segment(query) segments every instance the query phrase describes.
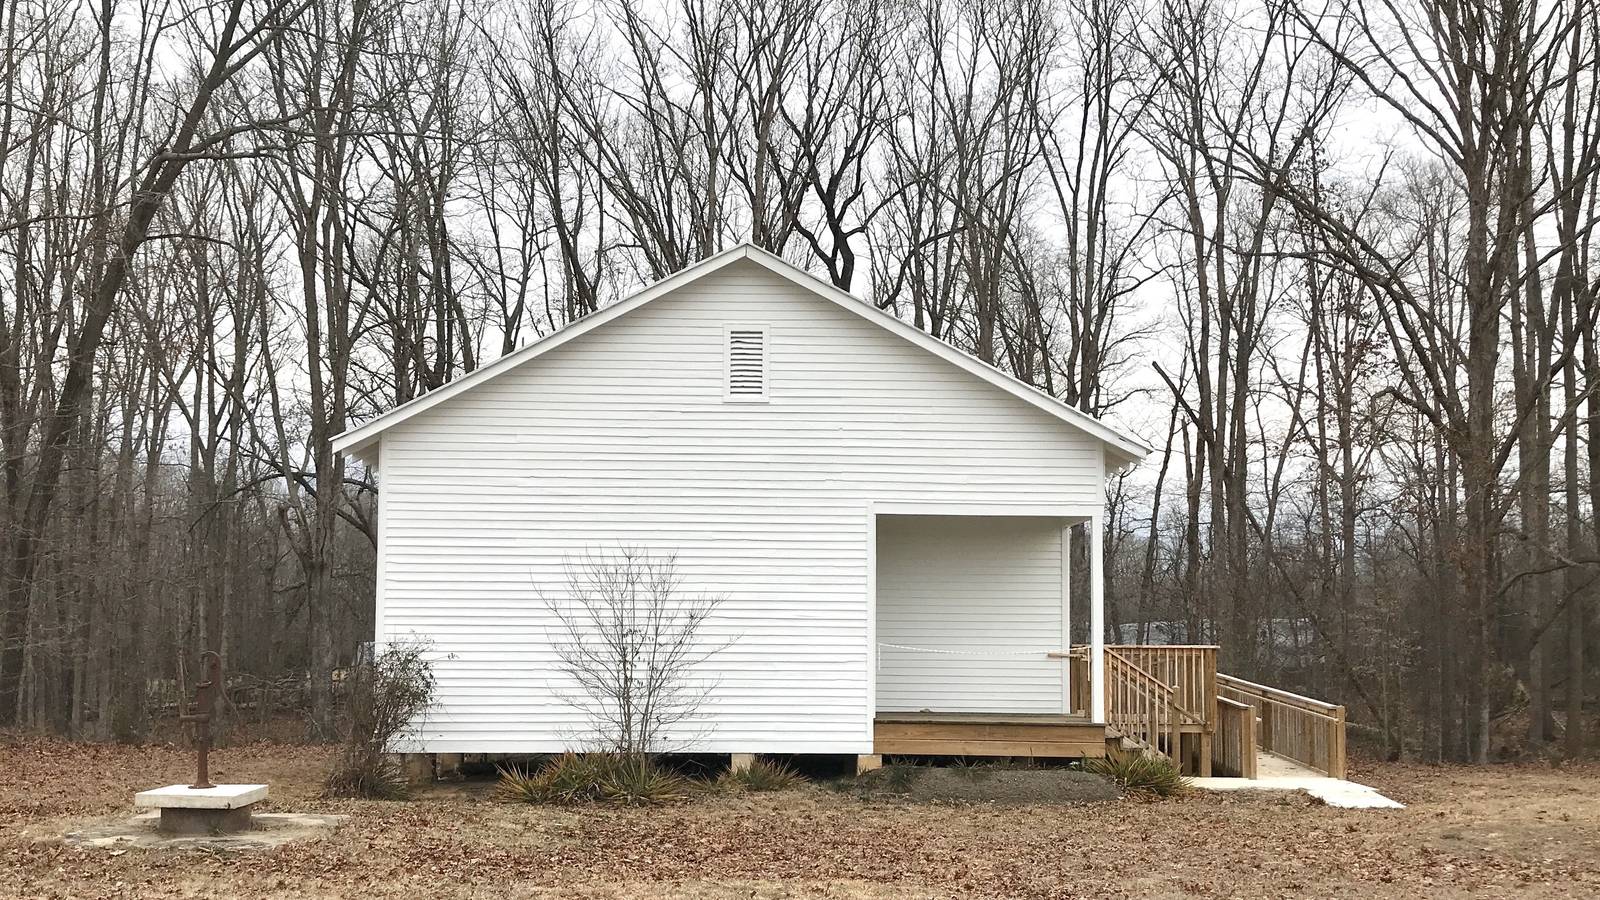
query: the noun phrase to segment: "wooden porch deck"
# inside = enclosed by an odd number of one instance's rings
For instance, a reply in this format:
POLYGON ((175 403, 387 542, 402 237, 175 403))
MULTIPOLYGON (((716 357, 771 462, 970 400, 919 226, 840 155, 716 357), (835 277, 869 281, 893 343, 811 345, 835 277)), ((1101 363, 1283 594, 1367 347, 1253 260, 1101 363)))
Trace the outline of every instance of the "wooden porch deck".
POLYGON ((1106 755, 1106 728, 1082 716, 1038 714, 897 712, 879 712, 874 719, 874 754, 1049 758, 1098 758, 1106 755))

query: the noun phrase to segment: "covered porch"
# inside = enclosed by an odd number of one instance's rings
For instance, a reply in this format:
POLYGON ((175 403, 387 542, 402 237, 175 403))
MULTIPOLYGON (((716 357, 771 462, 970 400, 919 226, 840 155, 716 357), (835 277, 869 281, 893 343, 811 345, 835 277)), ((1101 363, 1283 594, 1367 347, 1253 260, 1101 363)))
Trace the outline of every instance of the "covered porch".
POLYGON ((873 662, 874 753, 895 754, 1080 758, 1106 754, 1103 668, 1086 648, 1081 667, 1069 662, 1075 628, 1089 649, 1100 650, 1097 635, 1103 633, 1102 559, 1097 512, 1012 507, 878 509, 873 516, 874 629, 873 662), (1074 592, 1074 555, 1083 569, 1074 592))
POLYGON ((1283 760, 1338 779, 1344 776, 1344 709, 1338 706, 1228 676, 1217 671, 1218 646, 1105 645, 1101 522, 1096 510, 1077 514, 1004 508, 981 510, 877 510, 873 515, 874 647, 873 754, 1090 759, 1125 752, 1168 757, 1188 775, 1255 777, 1260 760, 1283 760), (1074 592, 1074 557, 1087 567, 1074 592))

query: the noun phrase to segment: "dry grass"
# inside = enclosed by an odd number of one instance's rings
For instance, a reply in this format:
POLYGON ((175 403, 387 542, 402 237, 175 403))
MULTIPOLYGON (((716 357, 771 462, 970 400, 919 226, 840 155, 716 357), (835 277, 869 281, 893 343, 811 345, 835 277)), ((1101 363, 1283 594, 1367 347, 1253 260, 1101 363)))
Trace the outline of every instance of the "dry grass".
POLYGON ((219 751, 215 768, 222 779, 270 781, 275 807, 351 814, 351 823, 325 839, 246 856, 70 850, 53 841, 69 820, 124 814, 134 789, 184 779, 190 756, 177 747, 102 747, 15 738, 0 745, 0 895, 36 897, 346 897, 373 900, 407 897, 780 898, 1041 897, 1468 897, 1575 897, 1600 893, 1600 767, 1455 769, 1376 765, 1355 774, 1413 806, 1395 813, 1339 811, 1286 795, 1192 795, 1157 803, 1120 801, 1067 810, 1058 806, 962 807, 871 801, 816 787, 775 794, 709 795, 662 808, 551 808, 498 803, 491 782, 436 788, 407 803, 317 800, 327 756, 322 750, 257 744, 219 751))

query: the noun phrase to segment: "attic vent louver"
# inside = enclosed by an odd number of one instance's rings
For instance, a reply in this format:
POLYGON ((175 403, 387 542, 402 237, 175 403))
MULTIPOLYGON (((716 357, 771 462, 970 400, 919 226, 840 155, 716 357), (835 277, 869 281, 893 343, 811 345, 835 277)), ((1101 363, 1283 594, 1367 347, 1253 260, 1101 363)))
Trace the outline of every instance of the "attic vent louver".
POLYGON ((753 325, 739 325, 726 328, 726 399, 742 401, 762 401, 767 399, 767 330, 765 326, 753 325))

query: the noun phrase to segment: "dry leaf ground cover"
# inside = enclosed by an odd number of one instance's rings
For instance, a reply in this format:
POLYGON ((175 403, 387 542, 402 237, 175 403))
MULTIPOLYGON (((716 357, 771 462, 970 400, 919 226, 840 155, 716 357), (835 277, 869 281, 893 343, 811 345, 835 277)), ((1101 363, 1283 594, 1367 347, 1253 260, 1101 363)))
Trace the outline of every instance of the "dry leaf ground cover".
POLYGON ((1411 806, 1400 812, 1338 811, 1292 795, 1200 795, 1152 804, 1128 800, 1073 805, 1000 807, 870 801, 821 786, 778 794, 702 798, 654 810, 557 809, 497 803, 480 784, 442 788, 409 802, 328 802, 314 799, 326 754, 317 749, 267 743, 221 750, 213 769, 221 779, 270 781, 274 808, 349 814, 350 823, 322 839, 249 855, 72 849, 57 842, 70 823, 126 815, 134 789, 185 779, 191 757, 173 746, 113 747, 34 739, 0 739, 0 895, 34 897, 164 897, 461 898, 478 897, 709 898, 1110 897, 1600 897, 1600 767, 1470 769, 1388 765, 1362 767, 1356 775, 1411 806))

